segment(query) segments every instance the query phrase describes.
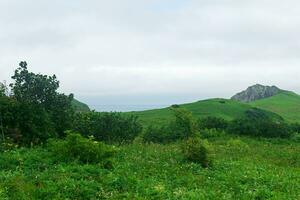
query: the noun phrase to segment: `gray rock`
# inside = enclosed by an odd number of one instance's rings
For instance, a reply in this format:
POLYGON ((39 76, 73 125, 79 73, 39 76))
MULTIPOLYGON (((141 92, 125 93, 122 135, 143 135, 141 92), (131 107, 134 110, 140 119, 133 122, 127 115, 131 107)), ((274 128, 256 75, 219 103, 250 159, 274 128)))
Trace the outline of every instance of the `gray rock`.
POLYGON ((283 91, 284 90, 282 90, 275 86, 265 86, 258 84, 257 84, 247 88, 246 90, 239 93, 233 96, 231 99, 236 100, 243 102, 249 102, 257 100, 266 98, 271 97, 278 94, 283 91))

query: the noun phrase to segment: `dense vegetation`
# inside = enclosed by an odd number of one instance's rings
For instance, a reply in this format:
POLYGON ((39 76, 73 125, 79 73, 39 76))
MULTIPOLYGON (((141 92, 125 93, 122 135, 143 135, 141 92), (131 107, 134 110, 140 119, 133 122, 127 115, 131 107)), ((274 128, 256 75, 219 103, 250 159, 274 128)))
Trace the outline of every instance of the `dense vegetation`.
POLYGON ((93 135, 97 140, 103 141, 111 143, 115 142, 120 143, 133 141, 136 136, 141 133, 142 129, 141 124, 137 121, 137 117, 131 115, 125 116, 118 113, 105 113, 90 112, 86 113, 77 113, 74 117, 74 122, 73 129, 79 132, 84 134, 85 136, 89 136, 93 135))
POLYGON ((73 110, 71 108, 71 102, 73 98, 72 94, 68 96, 57 92, 59 85, 59 81, 57 80, 55 75, 51 76, 33 73, 28 71, 26 62, 21 62, 20 67, 16 69, 14 76, 12 78, 14 82, 10 85, 12 93, 8 96, 2 95, 0 102, 1 102, 1 116, 2 126, 1 126, 3 137, 8 137, 20 144, 37 144, 45 142, 49 138, 57 136, 62 136, 65 130, 71 128, 73 110))
POLYGON ((69 162, 58 162, 51 152, 44 148, 40 147, 28 149, 17 149, 0 154, 0 199, 10 199, 14 200, 25 199, 79 199, 168 199, 212 199, 299 199, 300 195, 300 159, 299 155, 300 147, 299 143, 286 140, 266 139, 261 140, 243 137, 238 138, 232 137, 221 137, 210 142, 213 152, 213 167, 204 170, 199 164, 186 161, 183 156, 180 143, 164 145, 158 144, 139 144, 121 145, 112 160, 114 168, 106 169, 96 164, 83 164, 77 161, 69 162))
MULTIPOLYGON (((174 105, 169 108, 142 112, 124 113, 106 113, 90 112, 87 107, 74 99, 72 94, 66 95, 58 92, 59 82, 56 77, 33 73, 28 70, 26 62, 21 62, 13 77, 13 83, 8 87, 4 84, 0 84, 0 199, 22 200, 27 199, 300 199, 300 142, 300 125, 287 120, 287 116, 282 117, 277 114, 288 110, 262 109, 232 100, 216 99, 181 105, 174 105)), ((258 107, 264 108, 264 103, 257 102, 258 107)))
POLYGON ((55 75, 51 76, 33 73, 28 70, 26 62, 21 62, 19 66, 16 70, 14 76, 12 76, 13 82, 10 86, 11 93, 4 84, 0 84, 0 125, 2 136, 2 141, 10 140, 19 145, 32 145, 45 143, 50 138, 64 138, 66 130, 73 130, 81 132, 86 136, 94 135, 95 138, 102 141, 114 141, 118 142, 131 141, 140 133, 142 129, 135 116, 124 116, 118 113, 102 113, 88 112, 88 109, 73 98, 73 94, 67 95, 58 92, 59 82, 55 75), (80 109, 75 112, 76 107, 80 109))

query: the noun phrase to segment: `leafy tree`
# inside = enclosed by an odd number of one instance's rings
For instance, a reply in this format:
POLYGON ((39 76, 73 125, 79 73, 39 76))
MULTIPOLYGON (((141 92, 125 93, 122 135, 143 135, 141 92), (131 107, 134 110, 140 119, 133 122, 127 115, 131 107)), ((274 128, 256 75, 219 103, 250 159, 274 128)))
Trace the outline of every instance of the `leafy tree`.
POLYGON ((44 75, 40 74, 36 74, 28 71, 26 61, 21 61, 19 67, 15 70, 15 74, 12 77, 15 83, 10 84, 14 97, 17 101, 22 102, 33 104, 37 104, 42 105, 45 109, 50 110, 55 102, 57 94, 57 90, 59 87, 59 81, 57 80, 55 75, 51 76, 44 75))
POLYGON ((137 116, 129 115, 123 115, 120 113, 115 113, 113 112, 109 113, 105 112, 101 113, 95 112, 91 112, 87 113, 76 113, 74 123, 73 130, 84 133, 87 137, 92 135, 98 140, 108 142, 110 143, 115 142, 120 143, 125 142, 129 142, 133 141, 136 136, 142 131, 142 127, 138 120, 137 116))
POLYGON ((0 97, 2 97, 6 95, 6 88, 5 84, 4 84, 0 82, 0 97))
POLYGON ((16 127, 17 121, 16 119, 17 113, 18 102, 10 98, 5 96, 1 96, 0 99, 0 126, 1 136, 1 140, 3 140, 5 139, 5 135, 15 127, 16 127))
POLYGON ((4 97, 6 89, 1 83, 0 90, 0 95, 1 99, 0 103, 2 122, 3 122, 2 129, 4 133, 19 143, 23 143, 25 144, 45 142, 48 138, 58 136, 64 136, 64 131, 70 128, 72 123, 73 111, 71 104, 73 98, 72 94, 68 96, 58 93, 59 83, 55 75, 49 76, 30 72, 27 67, 27 64, 24 60, 15 71, 15 73, 11 78, 15 81, 10 85, 12 93, 11 97, 4 97))
POLYGON ((170 128, 173 134, 173 138, 174 137, 177 139, 186 139, 190 137, 191 136, 196 134, 198 129, 196 120, 193 117, 192 113, 184 109, 178 108, 174 109, 173 109, 175 120, 170 123, 170 128))

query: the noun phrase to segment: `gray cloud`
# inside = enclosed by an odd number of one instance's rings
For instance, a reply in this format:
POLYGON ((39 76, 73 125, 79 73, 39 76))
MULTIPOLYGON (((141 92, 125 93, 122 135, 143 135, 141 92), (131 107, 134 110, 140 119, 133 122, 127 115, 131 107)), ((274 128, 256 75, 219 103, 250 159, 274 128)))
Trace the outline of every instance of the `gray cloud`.
POLYGON ((64 92, 74 92, 78 97, 94 104, 98 101, 102 104, 122 101, 122 97, 135 104, 149 104, 149 99, 155 104, 181 102, 216 96, 227 97, 249 85, 256 83, 275 84, 283 88, 300 92, 299 77, 300 23, 300 17, 298 10, 300 2, 295 0, 288 0, 284 2, 277 0, 249 0, 245 1, 227 0, 143 0, 113 0, 109 1, 95 0, 52 1, 40 0, 0 0, 0 80, 9 79, 19 60, 27 60, 33 71, 58 75, 64 92))

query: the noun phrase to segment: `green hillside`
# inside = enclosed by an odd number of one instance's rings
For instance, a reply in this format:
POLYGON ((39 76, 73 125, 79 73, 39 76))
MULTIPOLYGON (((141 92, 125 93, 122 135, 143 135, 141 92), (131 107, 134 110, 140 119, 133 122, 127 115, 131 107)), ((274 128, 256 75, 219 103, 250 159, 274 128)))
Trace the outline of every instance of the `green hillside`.
POLYGON ((276 113, 282 116, 283 118, 289 122, 300 122, 300 96, 292 92, 285 91, 281 93, 271 97, 255 101, 250 103, 253 106, 266 110, 276 113))
POLYGON ((75 111, 80 112, 89 112, 90 110, 90 108, 88 107, 89 106, 75 99, 73 99, 72 104, 72 105, 75 110, 75 111))
MULTIPOLYGON (((221 99, 208 99, 210 100, 205 100, 192 103, 179 105, 179 107, 191 111, 196 118, 211 116, 219 117, 223 118, 227 120, 231 120, 235 118, 240 117, 248 110, 252 108, 252 105, 233 100, 221 99)), ((130 113, 138 116, 142 123, 146 125, 151 124, 163 124, 171 119, 173 115, 172 112, 172 107, 160 109, 135 112, 130 113)), ((273 113, 268 113, 271 114, 273 113)))

